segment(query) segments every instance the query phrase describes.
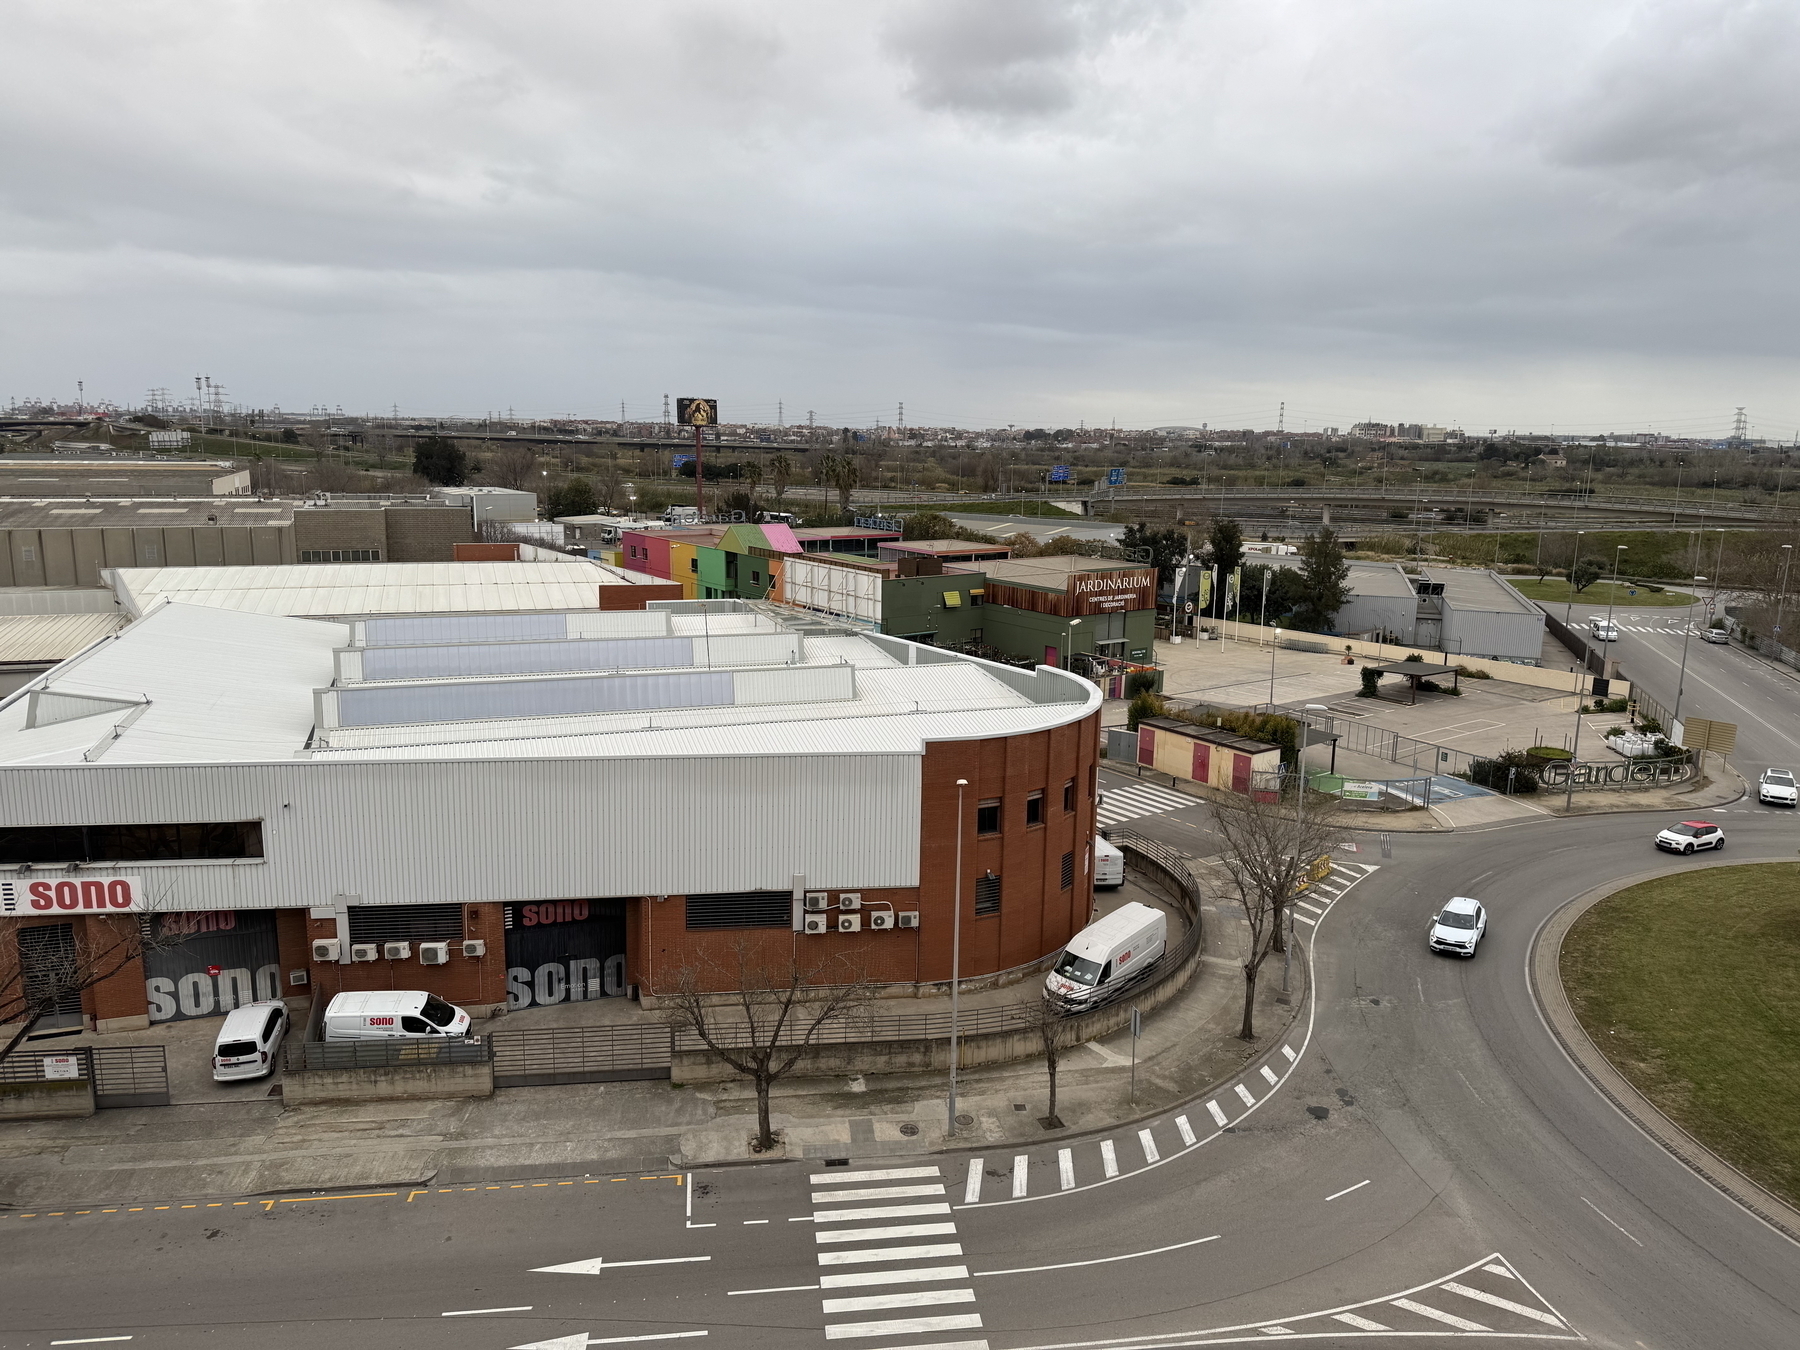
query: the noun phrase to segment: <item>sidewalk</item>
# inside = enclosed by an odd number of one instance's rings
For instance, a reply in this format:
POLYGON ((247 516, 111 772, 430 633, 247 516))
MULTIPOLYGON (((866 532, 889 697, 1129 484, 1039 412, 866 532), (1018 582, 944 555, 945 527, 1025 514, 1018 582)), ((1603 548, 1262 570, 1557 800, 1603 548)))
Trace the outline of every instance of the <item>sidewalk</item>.
MULTIPOLYGON (((755 1116, 754 1092, 744 1082, 688 1087, 656 1081, 503 1089, 484 1099, 386 1102, 284 1109, 280 1097, 246 1095, 156 1108, 106 1110, 80 1120, 16 1122, 0 1126, 0 1205, 23 1207, 157 1203, 188 1197, 441 1184, 672 1169, 746 1159, 755 1116)), ((1229 1076, 1283 1035, 1303 1002, 1279 1006, 1280 961, 1266 965, 1260 982, 1257 1042, 1240 1042, 1242 925, 1226 902, 1208 900, 1203 909, 1208 936, 1200 967, 1184 992, 1147 1016, 1138 1049, 1136 1101, 1130 1100, 1130 1031, 1067 1051, 1060 1066, 1058 1112, 1067 1128, 1051 1133, 1038 1122, 1047 1110, 1047 1077, 1041 1060, 966 1070, 959 1078, 959 1113, 971 1117, 953 1144, 945 1141, 945 1076, 918 1074, 783 1081, 772 1094, 775 1125, 786 1136, 788 1156, 826 1157, 925 1154, 953 1148, 1051 1142, 1165 1110, 1229 1076)), ((1018 998, 1017 987, 991 993, 1018 998)))

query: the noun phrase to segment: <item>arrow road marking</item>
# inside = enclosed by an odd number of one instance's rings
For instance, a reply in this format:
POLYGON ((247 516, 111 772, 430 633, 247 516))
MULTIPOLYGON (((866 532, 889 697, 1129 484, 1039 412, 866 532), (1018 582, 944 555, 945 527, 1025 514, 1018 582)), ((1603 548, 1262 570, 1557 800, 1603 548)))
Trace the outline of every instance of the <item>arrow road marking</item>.
POLYGON ((595 1345, 643 1342, 708 1336, 707 1330, 692 1331, 599 1338, 580 1333, 515 1346, 510 1350, 584 1350, 585 1346, 595 1345))
POLYGON ((616 1268, 682 1263, 709 1262, 711 1256, 688 1256, 684 1257, 645 1259, 625 1261, 609 1261, 604 1258, 597 1258, 531 1269, 533 1273, 568 1273, 593 1274, 616 1268))

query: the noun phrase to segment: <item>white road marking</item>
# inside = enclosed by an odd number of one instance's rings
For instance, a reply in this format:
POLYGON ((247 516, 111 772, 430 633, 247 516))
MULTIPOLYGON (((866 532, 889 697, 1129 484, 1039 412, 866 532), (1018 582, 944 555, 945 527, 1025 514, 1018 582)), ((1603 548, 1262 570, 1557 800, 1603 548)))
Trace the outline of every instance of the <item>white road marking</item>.
POLYGON ((1115 1146, 1112 1140, 1106 1140, 1101 1142, 1101 1149, 1104 1175, 1109 1179, 1117 1176, 1119 1172, 1115 1146))
POLYGON ((1283 1044, 1281 1048, 1282 1052, 1287 1060, 1292 1063, 1297 1061, 1297 1054, 1289 1045, 1283 1044))
POLYGON ((836 1222, 841 1221, 946 1214, 950 1213, 949 1203, 927 1203, 923 1204, 815 1211, 812 1217, 815 1222, 836 1222))
POLYGON ((595 1338, 581 1333, 515 1346, 510 1350, 574 1350, 578 1346, 630 1343, 701 1337, 707 1336, 709 1332, 704 1330, 649 1334, 602 1338, 595 1338))
POLYGON ((1212 1235, 1207 1237, 1153 1249, 1088 1260, 1031 1267, 975 1272, 974 1278, 1040 1272, 1105 1264, 1178 1250, 1219 1240, 1219 1235, 1212 1235))
POLYGON ((1279 1081, 1278 1077, 1268 1065, 1262 1065, 1259 1070, 1260 1074, 1267 1082, 1271 1086, 1277 1085, 1279 1081))
POLYGON ((1389 1331, 1393 1329, 1385 1325, 1352 1313, 1333 1314, 1334 1319, 1364 1331, 1389 1331))
POLYGON ((1058 1152, 1058 1161, 1060 1189, 1065 1190, 1071 1189, 1075 1184, 1075 1179, 1071 1148, 1060 1148, 1058 1152))
POLYGON ((1312 919, 1304 915, 1296 914, 1292 917, 1298 922, 1307 924, 1309 926, 1316 927, 1316 922, 1312 919))
POLYGON ((1222 1128, 1227 1124, 1227 1118, 1224 1112, 1219 1106, 1216 1100, 1209 1100, 1206 1104, 1207 1109, 1217 1125, 1222 1128))
POLYGON ((766 1219, 760 1219, 756 1220, 749 1220, 741 1221, 744 1226, 762 1225, 767 1224, 772 1221, 766 1219))
POLYGON ((611 1261, 601 1258, 566 1263, 531 1269, 533 1273, 567 1273, 594 1274, 616 1268, 699 1262, 710 1262, 711 1256, 688 1256, 684 1257, 644 1259, 625 1261, 611 1261))
POLYGON ((1517 1279, 1512 1271, 1498 1263, 1488 1263, 1481 1268, 1486 1271, 1510 1279, 1517 1279))
POLYGON ((1392 1305, 1464 1331, 1487 1331, 1492 1330, 1482 1324, 1455 1316, 1408 1298, 1389 1300, 1392 1305))
POLYGON ((1561 1320, 1545 1312, 1487 1292, 1451 1280, 1439 1286, 1445 1290, 1560 1328, 1564 1327, 1561 1320))
POLYGON ((1118 1053, 1096 1041, 1088 1041, 1086 1047, 1100 1057, 1108 1067, 1115 1067, 1128 1066, 1131 1062, 1129 1057, 1118 1053))
POLYGON ((940 1169, 935 1166, 860 1171, 831 1174, 813 1175, 809 1177, 809 1185, 816 1186, 834 1184, 857 1183, 936 1177, 941 1175, 940 1169))
MULTIPOLYGON (((983 1325, 979 1314, 956 1315, 848 1323, 829 1325, 824 1329, 827 1340, 876 1336, 917 1334, 927 1332, 976 1329, 983 1325)), ((913 1350, 927 1350, 927 1347, 913 1347, 913 1350)), ((986 1341, 976 1343, 985 1347, 986 1341)))
POLYGON ((966 1265, 941 1266, 881 1271, 865 1271, 826 1275, 822 1276, 817 1288, 825 1289, 907 1283, 929 1283, 970 1278, 966 1265))
POLYGON ((1315 916, 1324 913, 1323 907, 1310 904, 1304 901, 1296 901, 1296 906, 1315 916))
POLYGON ((1326 1197, 1326 1201, 1328 1202, 1362 1188, 1371 1184, 1371 1179, 1366 1179, 1326 1197))
POLYGON ((1643 1244, 1619 1224, 1606 1215, 1586 1197, 1581 1197, 1583 1201, 1587 1205, 1603 1218, 1608 1223, 1642 1248, 1643 1244))
POLYGON ((743 1290, 727 1291, 727 1296, 736 1296, 803 1291, 816 1291, 821 1287, 818 1283, 795 1286, 773 1287, 743 1290))
POLYGON ((133 1339, 132 1335, 117 1335, 115 1336, 108 1336, 58 1340, 51 1341, 50 1345, 72 1345, 126 1341, 133 1339))
POLYGON ((941 1243, 864 1249, 839 1252, 832 1251, 817 1253, 817 1259, 820 1266, 850 1264, 877 1261, 903 1260, 960 1256, 964 1253, 960 1243, 941 1243))
POLYGON ((1185 1115, 1179 1115, 1175 1119, 1178 1130, 1185 1146, 1191 1147, 1196 1144, 1196 1136, 1190 1123, 1185 1115))
POLYGON ((832 1314, 916 1307, 921 1307, 974 1302, 976 1297, 972 1289, 953 1289, 947 1290, 911 1291, 901 1293, 826 1299, 822 1301, 825 1314, 832 1314))
POLYGON ((1157 1163, 1161 1158, 1150 1130, 1146 1128, 1138 1131, 1138 1138, 1146 1159, 1146 1163, 1157 1163))
POLYGON ((533 1309, 533 1305, 520 1305, 520 1306, 466 1310, 449 1311, 439 1314, 445 1317, 456 1316, 479 1315, 520 1311, 529 1311, 533 1309))
POLYGON ((1247 1087, 1240 1083, 1233 1086, 1236 1093, 1246 1106, 1254 1106, 1256 1101, 1254 1097, 1247 1087))
POLYGON ((811 1197, 813 1204, 823 1203, 910 1198, 945 1194, 945 1186, 940 1183, 866 1188, 837 1191, 814 1192, 811 1197))
POLYGON ((952 1222, 877 1227, 820 1232, 815 1235, 815 1241, 820 1244, 832 1244, 858 1241, 954 1234, 957 1226, 952 1222))
POLYGON ((1273 1326, 1265 1326, 1258 1329, 1266 1335, 1291 1335, 1295 1334, 1292 1329, 1284 1326, 1277 1325, 1273 1326))
POLYGON ((964 1204, 973 1204, 978 1202, 981 1194, 983 1159, 977 1157, 969 1159, 964 1199, 964 1204))

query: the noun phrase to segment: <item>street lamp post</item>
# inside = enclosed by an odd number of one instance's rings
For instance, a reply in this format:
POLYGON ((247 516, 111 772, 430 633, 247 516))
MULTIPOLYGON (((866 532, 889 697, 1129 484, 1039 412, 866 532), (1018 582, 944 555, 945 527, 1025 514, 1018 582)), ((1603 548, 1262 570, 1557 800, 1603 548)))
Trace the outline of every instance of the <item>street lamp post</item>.
POLYGON ((1615 563, 1603 639, 1602 664, 1601 678, 1608 678, 1610 645, 1614 631, 1613 622, 1613 612, 1618 583, 1620 556, 1629 546, 1619 545, 1615 547, 1615 563))
POLYGON ((1063 669, 1072 669, 1072 660, 1073 628, 1082 624, 1081 618, 1071 618, 1067 624, 1063 665, 1063 669))
POLYGON ((1565 607, 1565 626, 1571 622, 1573 596, 1575 592, 1575 578, 1576 566, 1579 561, 1579 554, 1581 537, 1586 531, 1577 531, 1573 556, 1570 568, 1568 582, 1568 600, 1565 607))
POLYGON ((1282 630, 1277 626, 1273 631, 1273 640, 1271 646, 1271 660, 1269 704, 1272 712, 1275 705, 1275 675, 1276 655, 1282 635, 1282 630))
MULTIPOLYGON (((1679 717, 1684 690, 1685 671, 1693 623, 1692 614, 1693 606, 1700 603, 1699 595, 1695 594, 1689 608, 1689 618, 1684 627, 1684 639, 1678 679, 1677 696, 1671 718, 1672 723, 1679 723, 1679 717)), ((1677 727, 1673 725, 1667 729, 1671 736, 1677 735, 1677 727)), ((1694 582, 1702 582, 1706 580, 1704 576, 1695 574, 1694 582)))
POLYGON ((1569 763, 1569 772, 1565 797, 1565 813, 1572 808, 1573 779, 1578 760, 1579 744, 1584 698, 1582 687, 1583 672, 1578 671, 1576 683, 1577 707, 1576 705, 1574 736, 1569 763))
POLYGON ((1782 619, 1788 570, 1792 558, 1793 548, 1791 544, 1782 544, 1783 561, 1775 624, 1773 633, 1778 649, 1776 660, 1780 660, 1779 651, 1782 647, 1782 619))
POLYGON ((955 784, 958 789, 955 864, 952 959, 949 1088, 947 1114, 947 1137, 955 1137, 957 1130, 957 1072, 959 1053, 960 922, 962 909, 964 810, 964 795, 968 780, 959 778, 955 784))

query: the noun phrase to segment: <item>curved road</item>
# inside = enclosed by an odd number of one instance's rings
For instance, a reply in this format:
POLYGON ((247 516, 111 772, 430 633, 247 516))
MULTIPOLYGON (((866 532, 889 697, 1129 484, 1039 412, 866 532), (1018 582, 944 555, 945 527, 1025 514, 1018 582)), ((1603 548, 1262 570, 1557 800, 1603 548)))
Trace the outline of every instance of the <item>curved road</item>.
MULTIPOLYGON (((1454 1338, 1584 1340, 1607 1347, 1774 1350, 1800 1344, 1800 1249, 1693 1175, 1611 1108, 1565 1057, 1537 1014, 1525 970, 1538 925, 1581 892, 1621 876, 1706 865, 1657 854, 1648 840, 1660 816, 1618 815, 1394 839, 1393 858, 1340 866, 1316 928, 1313 1013, 1210 1099, 1102 1137, 1047 1141, 1015 1157, 964 1155, 725 1169, 689 1178, 543 1181, 320 1201, 275 1199, 153 1214, 5 1221, 0 1246, 10 1285, 0 1340, 7 1347, 129 1336, 132 1350, 192 1345, 513 1347, 690 1341, 703 1346, 1031 1347, 1176 1346, 1307 1338, 1318 1344, 1392 1345, 1454 1338), (1482 897, 1492 925, 1476 959, 1433 957, 1423 945, 1426 916, 1452 892, 1482 897)), ((1727 859, 1794 855, 1800 817, 1759 809, 1730 817, 1727 859)), ((1198 855, 1210 852, 1202 808, 1131 822, 1198 855)))

